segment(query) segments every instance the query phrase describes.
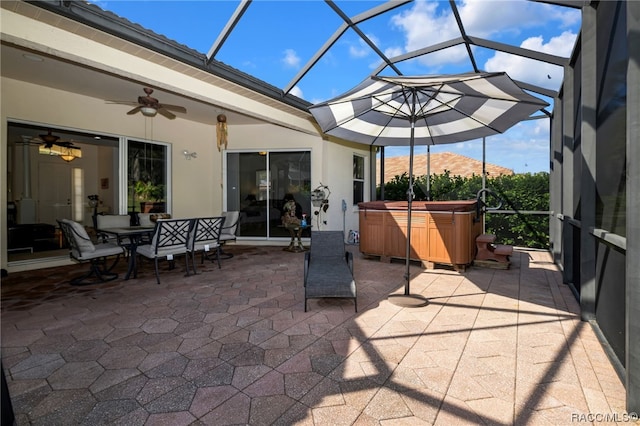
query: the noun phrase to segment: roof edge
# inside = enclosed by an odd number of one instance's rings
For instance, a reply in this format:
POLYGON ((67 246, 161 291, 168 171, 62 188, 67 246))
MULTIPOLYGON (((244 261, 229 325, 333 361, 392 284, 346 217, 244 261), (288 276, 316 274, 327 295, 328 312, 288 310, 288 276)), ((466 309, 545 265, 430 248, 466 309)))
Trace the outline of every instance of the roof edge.
POLYGON ((313 104, 290 94, 285 94, 283 90, 223 63, 216 60, 209 61, 206 55, 121 17, 113 13, 102 9, 96 5, 84 2, 61 0, 26 0, 27 3, 104 32, 171 58, 209 73, 305 112, 313 104))

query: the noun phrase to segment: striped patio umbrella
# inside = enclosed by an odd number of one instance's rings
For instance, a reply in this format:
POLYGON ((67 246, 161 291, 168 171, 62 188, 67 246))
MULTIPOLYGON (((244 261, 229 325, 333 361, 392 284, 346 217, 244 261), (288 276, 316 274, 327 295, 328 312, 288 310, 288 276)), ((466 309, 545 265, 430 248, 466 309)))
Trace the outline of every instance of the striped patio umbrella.
POLYGON ((492 73, 470 73, 451 75, 382 77, 371 76, 353 89, 342 95, 331 100, 313 105, 309 109, 324 133, 342 139, 369 145, 386 146, 409 146, 410 150, 407 233, 405 298, 399 303, 408 306, 420 306, 426 304, 418 296, 410 295, 410 289, 411 205, 413 197, 413 158, 415 145, 430 145, 454 143, 481 138, 503 132, 549 104, 540 99, 525 92, 504 72, 492 73))

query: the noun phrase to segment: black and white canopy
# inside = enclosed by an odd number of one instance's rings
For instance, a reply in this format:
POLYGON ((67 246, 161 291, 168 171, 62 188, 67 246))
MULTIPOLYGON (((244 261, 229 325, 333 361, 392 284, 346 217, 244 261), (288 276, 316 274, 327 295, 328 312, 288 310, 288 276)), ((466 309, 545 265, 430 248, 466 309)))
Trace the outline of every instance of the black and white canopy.
POLYGON ((475 139, 503 132, 533 113, 546 107, 548 103, 523 91, 505 72, 497 73, 472 73, 452 75, 393 77, 372 76, 348 92, 336 98, 311 106, 310 110, 324 133, 347 140, 372 145, 388 146, 431 145, 452 143, 475 139))
POLYGON ((413 194, 413 167, 414 145, 428 145, 445 144, 477 139, 503 132, 549 104, 525 92, 511 80, 507 73, 466 73, 468 74, 404 77, 388 77, 372 76, 350 91, 334 99, 314 105, 309 109, 324 133, 343 139, 364 144, 384 146, 409 146, 410 152, 406 254, 405 293, 400 303, 406 306, 422 306, 426 303, 420 295, 410 295, 411 214, 413 194))

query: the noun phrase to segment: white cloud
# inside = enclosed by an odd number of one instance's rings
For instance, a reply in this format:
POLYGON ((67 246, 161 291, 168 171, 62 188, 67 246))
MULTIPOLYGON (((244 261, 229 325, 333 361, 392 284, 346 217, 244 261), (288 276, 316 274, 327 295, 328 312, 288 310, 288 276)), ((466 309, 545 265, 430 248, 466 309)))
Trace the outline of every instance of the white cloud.
POLYGON ((291 89, 289 93, 300 98, 300 99, 304 99, 304 96, 302 90, 296 85, 291 89))
POLYGON ((243 67, 248 68, 256 69, 257 67, 256 63, 252 61, 246 60, 244 61, 242 61, 242 63, 243 67))
POLYGON ((356 45, 353 44, 349 46, 349 55, 354 58, 362 58, 367 56, 371 52, 371 48, 361 39, 359 39, 359 43, 356 45))
MULTIPOLYGON (((467 34, 483 38, 505 39, 518 35, 525 29, 529 30, 539 27, 548 27, 550 21, 561 21, 560 27, 575 25, 580 22, 580 12, 572 9, 534 2, 510 0, 499 1, 477 0, 464 0, 457 6, 467 34)), ((443 3, 438 1, 417 0, 412 8, 392 17, 391 24, 404 33, 405 43, 403 47, 393 47, 389 49, 395 53, 413 51, 445 41, 461 37, 455 18, 448 7, 439 7, 443 3)), ((429 54, 417 59, 421 64, 431 67, 460 64, 468 60, 466 49, 461 46, 429 54)), ((566 32, 552 39, 543 51, 568 57, 569 53, 558 53, 564 49, 571 49, 576 34, 566 32)), ((549 70, 543 75, 562 78, 561 70, 549 70)), ((539 51, 538 47, 528 47, 539 51)))
POLYGON ((561 35, 551 38, 547 44, 543 44, 543 38, 539 37, 529 38, 522 43, 521 47, 542 52, 565 57, 569 57, 573 48, 577 35, 569 31, 564 31, 561 35))
MULTIPOLYGON (((484 70, 506 72, 514 79, 528 82, 543 87, 555 89, 559 88, 559 84, 563 79, 563 68, 558 66, 533 60, 526 58, 501 52, 496 52, 494 56, 487 60, 484 66, 484 70)), ((565 31, 561 35, 551 38, 548 43, 544 43, 542 36, 528 38, 519 46, 527 49, 559 56, 568 57, 570 54, 575 42, 576 34, 569 31, 565 31)))
POLYGON ((286 49, 284 52, 284 56, 282 60, 282 61, 286 67, 293 68, 299 68, 300 64, 300 58, 297 54, 295 50, 291 49, 286 49))
POLYGON ((459 12, 468 34, 473 36, 484 37, 497 36, 502 38, 519 34, 525 29, 548 25, 552 11, 559 8, 527 1, 514 0, 504 1, 470 0, 466 0, 459 7, 459 12))
MULTIPOLYGON (((576 33, 570 30, 559 33, 565 28, 577 25, 580 20, 580 11, 536 2, 506 0, 502 1, 476 0, 461 0, 457 4, 468 35, 514 44, 527 49, 569 58, 576 39, 576 33), (540 34, 526 39, 524 34, 540 34)), ((544 171, 549 170, 549 119, 522 121, 503 134, 491 136, 486 139, 486 161, 513 169, 516 173, 544 171)), ((405 34, 405 44, 401 47, 388 47, 386 53, 390 58, 460 36, 457 24, 448 7, 437 1, 417 0, 411 9, 395 15, 390 23, 405 34)), ((563 68, 500 52, 496 52, 484 65, 477 64, 486 71, 506 71, 513 78, 557 90, 563 78, 563 68)), ((427 55, 428 62, 420 59, 421 64, 434 68, 461 63, 467 60, 466 50, 461 45, 455 53, 452 49, 427 55)), ((430 147, 432 152, 457 152, 481 160, 482 156, 482 142, 477 140, 455 144, 430 147)), ((388 147, 385 151, 387 156, 408 155, 408 147, 388 147)), ((426 147, 416 147, 416 152, 426 152, 426 147)))
POLYGON ((398 56, 404 53, 403 49, 400 47, 391 47, 384 50, 384 53, 387 58, 392 58, 396 56, 398 56))
MULTIPOLYGON (((393 16, 391 20, 392 25, 405 32, 405 42, 404 51, 408 52, 418 50, 437 43, 461 36, 454 18, 450 13, 438 15, 438 2, 429 2, 422 0, 418 0, 413 7, 409 10, 393 16)), ((435 66, 439 64, 460 62, 466 59, 466 51, 462 49, 448 49, 444 51, 436 52, 418 59, 423 65, 435 66)))

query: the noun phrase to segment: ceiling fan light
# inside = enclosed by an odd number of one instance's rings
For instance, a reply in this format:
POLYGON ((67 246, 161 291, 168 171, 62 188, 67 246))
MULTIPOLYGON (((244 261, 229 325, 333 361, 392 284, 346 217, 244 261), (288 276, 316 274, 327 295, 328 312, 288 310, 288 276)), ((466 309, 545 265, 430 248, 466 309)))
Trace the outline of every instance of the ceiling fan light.
POLYGON ((63 147, 60 152, 59 157, 66 162, 70 162, 77 158, 82 158, 82 153, 80 148, 72 147, 63 147))
POLYGON ((157 113, 157 109, 152 107, 147 106, 143 106, 140 110, 144 116, 150 117, 154 117, 157 113))
POLYGON ((70 162, 77 158, 82 158, 82 150, 78 147, 72 146, 68 147, 56 145, 50 147, 42 146, 39 147, 39 154, 50 155, 59 157, 66 162, 70 162))

